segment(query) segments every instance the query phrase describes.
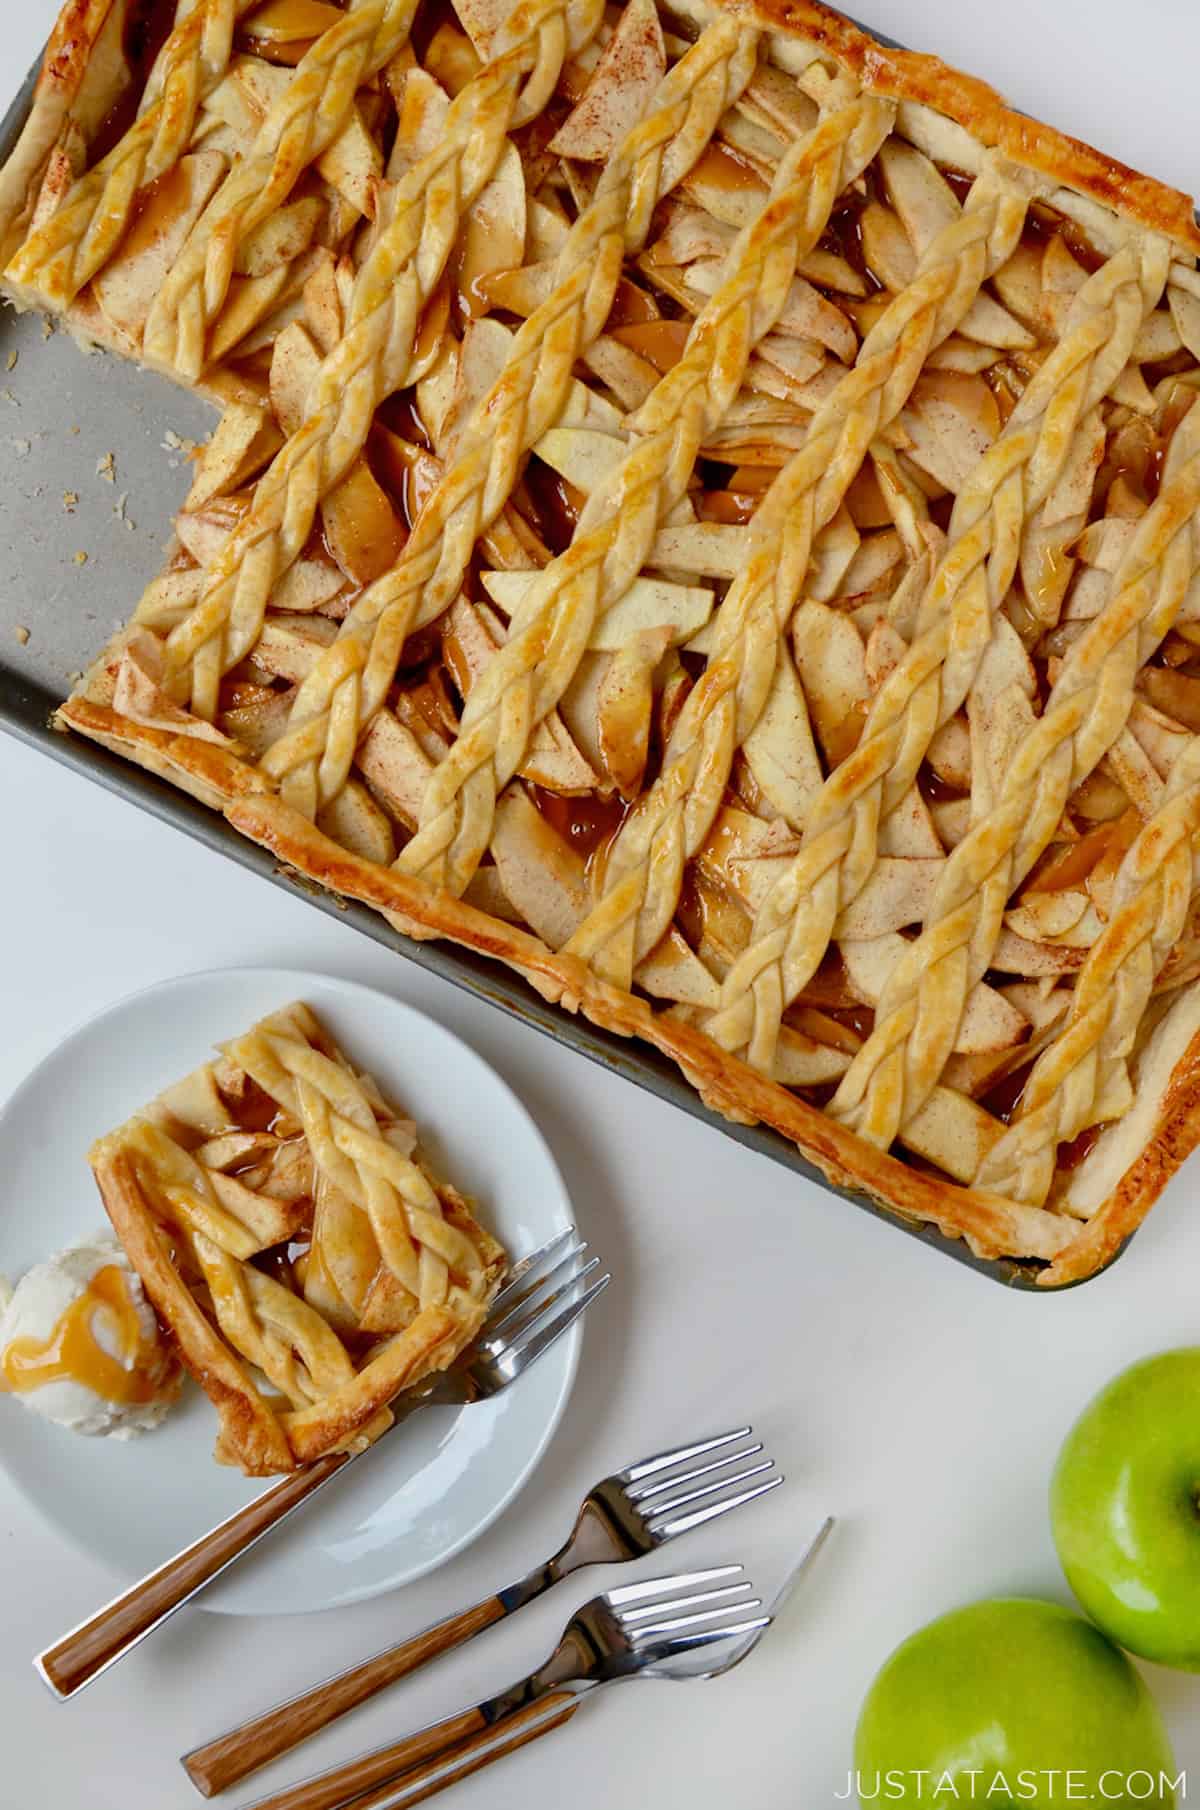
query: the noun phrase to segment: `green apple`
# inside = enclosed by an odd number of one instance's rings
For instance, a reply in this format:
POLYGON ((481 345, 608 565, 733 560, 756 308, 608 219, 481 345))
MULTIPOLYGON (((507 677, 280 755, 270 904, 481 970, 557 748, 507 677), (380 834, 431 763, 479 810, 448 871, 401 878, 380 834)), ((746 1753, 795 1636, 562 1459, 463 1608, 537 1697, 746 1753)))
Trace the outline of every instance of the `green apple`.
POLYGON ((908 1639, 884 1665, 865 1699, 855 1738, 855 1785, 862 1804, 1059 1806, 1075 1803, 1175 1806, 1177 1781, 1169 1743, 1156 1706, 1132 1663, 1088 1621, 1057 1605, 1020 1598, 984 1601, 943 1616, 908 1639))
POLYGON ((1200 1672, 1200 1347, 1169 1352, 1138 1363, 1116 1378, 1089 1406, 1068 1437, 1058 1461, 1051 1489, 1052 1527, 1064 1571, 1083 1608, 1110 1637, 1134 1653, 1171 1667, 1200 1672))

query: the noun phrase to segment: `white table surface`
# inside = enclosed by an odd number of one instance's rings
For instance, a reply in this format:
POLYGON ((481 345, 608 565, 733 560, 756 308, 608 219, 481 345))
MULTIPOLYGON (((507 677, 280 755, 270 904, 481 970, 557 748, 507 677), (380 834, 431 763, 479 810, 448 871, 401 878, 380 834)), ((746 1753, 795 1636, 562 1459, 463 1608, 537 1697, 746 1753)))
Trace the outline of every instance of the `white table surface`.
MULTIPOLYGON (((505 1522, 446 1570, 399 1595, 313 1618, 244 1622, 191 1612, 68 1707, 55 1706, 30 1671, 29 1656, 110 1593, 108 1572, 52 1534, 0 1476, 0 1804, 83 1810, 160 1810, 194 1801, 174 1756, 247 1713, 490 1591, 543 1557, 566 1530, 581 1492, 609 1468, 665 1443, 752 1418, 789 1475, 787 1487, 744 1515, 673 1550, 681 1565, 741 1558, 766 1591, 826 1510, 842 1517, 834 1543, 790 1617, 745 1668, 719 1685, 618 1693, 587 1707, 570 1728, 457 1790, 460 1809, 520 1801, 531 1810, 605 1810, 614 1803, 815 1810, 844 1790, 856 1709, 875 1669, 893 1645, 929 1616, 984 1594, 1027 1593, 1068 1600, 1049 1534, 1045 1495, 1054 1452, 1079 1408, 1118 1368, 1142 1354, 1197 1338, 1200 1159, 1174 1184, 1119 1267, 1084 1289, 1052 1299, 1010 1294, 550 1043, 7 739, 1 744, 7 876, 0 913, 4 958, 0 1096, 82 1016, 158 978, 210 965, 279 962, 354 977, 407 998, 467 1038, 522 1094, 550 1140, 576 1197, 579 1218, 617 1277, 591 1327, 574 1404, 545 1464, 505 1522)), ((987 8, 946 0, 875 0, 879 28, 992 77, 1021 105, 1182 186, 1197 186, 1195 100, 1200 20, 1192 0, 1012 0, 987 8)), ((276 1785, 460 1707, 536 1664, 589 1586, 586 1576, 326 1734, 263 1778, 276 1785)), ((56 10, 56 0, 9 1, 0 43, 0 91, 14 90, 56 10)), ((1156 1672, 1153 1682, 1200 1795, 1200 1682, 1156 1672)), ((37 1212, 37 1202, 3 1201, 4 1212, 37 1212)))

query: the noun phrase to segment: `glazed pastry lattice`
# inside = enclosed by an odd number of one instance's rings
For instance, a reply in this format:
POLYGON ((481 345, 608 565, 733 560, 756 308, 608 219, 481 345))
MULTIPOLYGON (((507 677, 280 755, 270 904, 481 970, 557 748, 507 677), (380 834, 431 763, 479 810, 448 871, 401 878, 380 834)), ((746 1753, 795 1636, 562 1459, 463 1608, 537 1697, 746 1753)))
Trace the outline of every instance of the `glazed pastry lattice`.
POLYGON ((297 1003, 267 1018, 94 1147, 90 1161, 115 1229, 192 1373, 211 1396, 221 1417, 217 1456, 256 1475, 284 1471, 331 1451, 373 1439, 391 1423, 387 1404, 399 1391, 449 1364, 476 1336, 503 1271, 503 1254, 454 1190, 433 1175, 417 1148, 413 1127, 385 1102, 371 1078, 357 1074, 309 1009, 297 1003))
MULTIPOLYGON (((1117 1249, 1197 1136, 1200 933, 1193 878, 1200 795, 1200 234, 1187 199, 1005 109, 992 92, 928 59, 886 52, 812 0, 786 12, 575 0, 263 0, 170 6, 91 0, 84 42, 49 60, 26 134, 0 180, 0 224, 10 296, 211 396, 222 411, 179 517, 173 556, 60 715, 65 723, 184 785, 303 873, 378 907, 409 934, 447 936, 511 962, 549 998, 659 1046, 731 1117, 771 1122, 837 1180, 1061 1282, 1094 1269, 1117 1249)), ((304 1077, 285 1086, 308 1127, 304 1077)))

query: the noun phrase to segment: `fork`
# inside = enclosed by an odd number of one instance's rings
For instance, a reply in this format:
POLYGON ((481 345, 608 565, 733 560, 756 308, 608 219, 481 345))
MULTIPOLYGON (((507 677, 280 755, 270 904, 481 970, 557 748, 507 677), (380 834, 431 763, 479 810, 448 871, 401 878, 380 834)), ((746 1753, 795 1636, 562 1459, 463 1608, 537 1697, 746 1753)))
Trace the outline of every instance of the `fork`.
MULTIPOLYGON (((34 1659, 35 1669, 60 1701, 70 1698, 132 1650, 244 1554, 365 1453, 334 1452, 286 1476, 103 1607, 34 1659)), ((515 1265, 504 1288, 496 1296, 479 1337, 450 1369, 425 1380, 392 1406, 395 1420, 385 1437, 413 1413, 428 1405, 462 1406, 493 1397, 514 1383, 568 1331, 612 1280, 607 1272, 595 1278, 581 1295, 577 1288, 599 1268, 599 1258, 580 1263, 587 1249, 571 1225, 515 1265)))
POLYGON ((486 1600, 354 1666, 183 1756, 182 1764, 203 1796, 215 1795, 286 1752, 389 1685, 513 1613, 584 1565, 631 1560, 778 1487, 783 1479, 747 1426, 649 1457, 598 1482, 584 1499, 568 1539, 546 1563, 486 1600))
POLYGON ((620 1587, 590 1600, 570 1621, 557 1648, 543 1666, 498 1695, 415 1734, 255 1803, 248 1810, 361 1810, 404 1810, 568 1721, 585 1695, 604 1685, 633 1677, 676 1682, 717 1679, 743 1662, 758 1643, 828 1536, 834 1522, 826 1520, 788 1575, 768 1612, 754 1615, 762 1605, 737 1564, 620 1587), (702 1649, 731 1639, 738 1643, 722 1662, 700 1670, 687 1662, 702 1649))

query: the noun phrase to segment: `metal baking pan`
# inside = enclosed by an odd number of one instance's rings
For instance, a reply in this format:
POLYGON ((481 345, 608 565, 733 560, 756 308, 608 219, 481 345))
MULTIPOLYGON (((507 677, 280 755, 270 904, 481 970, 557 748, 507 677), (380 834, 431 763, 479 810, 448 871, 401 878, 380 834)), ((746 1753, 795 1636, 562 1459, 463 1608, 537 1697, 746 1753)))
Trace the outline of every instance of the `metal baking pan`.
MULTIPOLYGON (((164 540, 188 485, 185 445, 210 433, 214 418, 208 406, 164 381, 102 353, 86 359, 63 332, 50 333, 40 316, 0 311, 0 727, 279 886, 303 893, 320 909, 603 1066, 954 1259, 1011 1288, 1035 1290, 1036 1265, 974 1257, 965 1242, 892 1212, 861 1194, 834 1186, 783 1137, 768 1127, 736 1125, 708 1109, 674 1066, 656 1051, 613 1035, 547 1004, 515 973, 473 952, 444 944, 408 941, 368 907, 335 898, 278 866, 269 853, 244 839, 218 815, 164 781, 98 746, 53 730, 51 714, 160 568, 164 540)), ((34 68, 0 125, 0 161, 7 158, 28 113, 37 72, 34 68)))

